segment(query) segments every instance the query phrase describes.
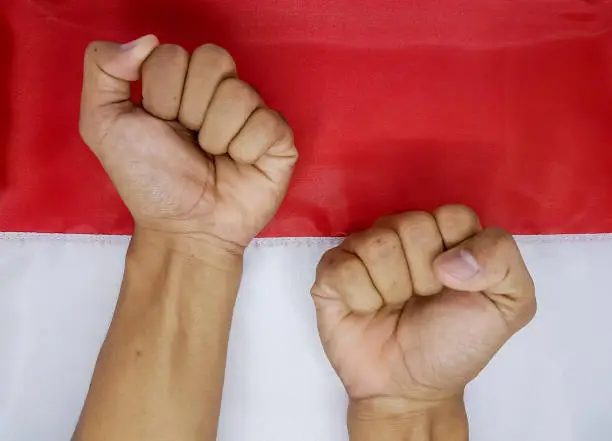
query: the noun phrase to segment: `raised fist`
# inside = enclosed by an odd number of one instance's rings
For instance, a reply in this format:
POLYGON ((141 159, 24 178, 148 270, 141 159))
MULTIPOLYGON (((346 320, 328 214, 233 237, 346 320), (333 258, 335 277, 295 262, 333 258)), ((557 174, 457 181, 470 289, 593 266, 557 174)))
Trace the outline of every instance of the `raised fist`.
POLYGON ((237 77, 233 58, 223 49, 213 45, 200 46, 191 56, 180 46, 160 45, 156 37, 149 35, 124 45, 107 42, 93 42, 86 51, 80 125, 81 136, 100 160, 135 219, 136 227, 182 237, 199 238, 222 246, 243 248, 265 226, 275 213, 284 197, 298 155, 293 142, 292 131, 280 114, 268 108, 255 90, 237 77), (142 107, 132 104, 130 82, 142 79, 143 100, 142 107))
POLYGON ((327 252, 321 260, 312 292, 317 311, 319 330, 325 351, 353 401, 369 402, 372 408, 384 409, 387 404, 395 409, 419 411, 461 395, 467 383, 477 375, 506 341, 533 318, 536 310, 534 285, 512 236, 497 227, 482 230, 476 213, 464 206, 443 206, 433 213, 409 212, 380 219, 372 229, 350 236, 338 247, 327 252))

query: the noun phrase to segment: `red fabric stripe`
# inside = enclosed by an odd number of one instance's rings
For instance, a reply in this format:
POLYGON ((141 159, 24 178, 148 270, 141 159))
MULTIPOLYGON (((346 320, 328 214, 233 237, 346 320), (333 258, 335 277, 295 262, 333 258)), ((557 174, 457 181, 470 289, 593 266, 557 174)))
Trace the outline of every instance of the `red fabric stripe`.
POLYGON ((101 3, 84 0, 0 0, 0 112, 0 231, 129 233, 131 220, 97 162, 78 138, 77 127, 82 53, 88 41, 95 39, 128 40, 150 31, 191 49, 206 40, 226 46, 237 59, 240 75, 260 90, 270 105, 281 110, 294 127, 302 158, 286 203, 264 235, 335 235, 366 226, 377 216, 406 209, 429 209, 439 204, 459 201, 473 205, 487 222, 504 225, 516 233, 564 233, 612 231, 612 9, 611 1, 545 0, 444 0, 436 1, 320 0, 305 2, 294 0, 109 0, 101 3))

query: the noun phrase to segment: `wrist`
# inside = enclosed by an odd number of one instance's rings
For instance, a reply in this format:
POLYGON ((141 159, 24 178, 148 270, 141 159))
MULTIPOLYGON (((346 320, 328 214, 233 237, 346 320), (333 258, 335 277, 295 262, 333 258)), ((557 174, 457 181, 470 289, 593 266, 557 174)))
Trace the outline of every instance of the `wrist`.
MULTIPOLYGON (((157 333, 156 342, 162 345, 176 340, 177 335, 181 336, 181 345, 187 348, 199 347, 204 339, 211 348, 216 348, 224 354, 234 307, 242 273, 242 253, 228 252, 206 242, 192 241, 185 237, 177 237, 136 227, 127 253, 124 277, 113 320, 113 329, 122 329, 121 334, 139 337, 141 328, 147 328, 152 335, 157 333)), ((177 347, 178 343, 168 343, 177 347)))
POLYGON ((196 265, 200 264, 212 269, 232 272, 242 269, 243 258, 245 247, 224 240, 211 235, 201 234, 197 235, 165 232, 142 227, 136 225, 130 246, 130 250, 137 248, 147 248, 150 252, 158 254, 172 254, 181 259, 196 265))
POLYGON ((189 317, 198 322, 205 316, 209 322, 211 311, 215 311, 216 317, 229 323, 235 302, 242 273, 243 261, 242 250, 225 246, 210 239, 168 233, 142 228, 137 226, 126 255, 126 264, 123 284, 117 307, 120 312, 127 310, 140 311, 144 308, 153 307, 160 313, 189 317), (182 313, 190 310, 188 315, 182 313))
POLYGON ((438 402, 416 403, 405 399, 389 397, 384 397, 361 400, 351 400, 348 411, 348 425, 351 441, 468 441, 468 426, 462 394, 438 402))

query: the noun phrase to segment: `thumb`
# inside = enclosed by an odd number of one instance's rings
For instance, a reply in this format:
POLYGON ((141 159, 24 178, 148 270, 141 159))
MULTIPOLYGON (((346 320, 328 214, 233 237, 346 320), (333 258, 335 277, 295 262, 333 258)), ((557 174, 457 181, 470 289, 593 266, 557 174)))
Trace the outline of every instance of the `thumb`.
POLYGON ((122 45, 117 43, 100 41, 92 42, 88 47, 85 54, 82 96, 81 105, 81 131, 84 139, 89 144, 88 134, 106 119, 114 117, 119 112, 125 109, 126 105, 132 106, 130 99, 131 93, 130 82, 140 79, 140 68, 144 61, 159 44, 158 39, 153 35, 147 35, 133 41, 122 45), (116 104, 122 106, 112 106, 116 104))
POLYGON ((508 321, 516 323, 519 328, 529 322, 535 313, 536 305, 534 283, 527 269, 516 243, 511 235, 502 229, 498 228, 489 228, 440 255, 434 260, 434 271, 438 279, 447 287, 458 291, 482 292, 490 298, 508 321))

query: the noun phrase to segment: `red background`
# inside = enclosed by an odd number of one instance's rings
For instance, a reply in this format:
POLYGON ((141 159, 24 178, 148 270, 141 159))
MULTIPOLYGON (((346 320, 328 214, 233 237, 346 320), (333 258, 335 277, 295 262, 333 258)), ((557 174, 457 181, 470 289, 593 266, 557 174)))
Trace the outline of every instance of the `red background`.
POLYGON ((547 0, 417 0, 413 1, 347 0, 171 0, 106 0, 0 0, 0 231, 18 231, 121 234, 131 232, 131 219, 95 158, 79 140, 77 126, 83 51, 89 41, 99 39, 127 41, 146 33, 156 33, 162 41, 182 44, 189 50, 206 41, 223 45, 235 56, 241 77, 254 84, 271 106, 281 110, 293 126, 301 158, 290 193, 280 213, 263 235, 273 236, 336 235, 367 226, 379 215, 409 209, 430 209, 441 203, 464 202, 476 208, 488 224, 501 224, 516 233, 612 232, 612 5, 611 1, 547 0))

